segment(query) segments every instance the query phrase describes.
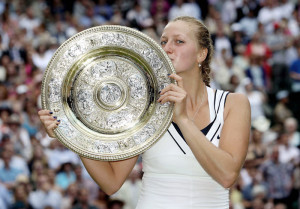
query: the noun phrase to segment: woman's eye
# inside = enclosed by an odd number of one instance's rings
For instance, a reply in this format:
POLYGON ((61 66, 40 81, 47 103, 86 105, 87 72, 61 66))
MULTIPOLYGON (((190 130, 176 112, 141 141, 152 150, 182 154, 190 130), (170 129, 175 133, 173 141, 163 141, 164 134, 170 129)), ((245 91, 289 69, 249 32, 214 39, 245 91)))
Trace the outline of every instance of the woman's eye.
POLYGON ((178 40, 175 42, 179 44, 184 43, 183 41, 179 40, 178 40))
POLYGON ((161 41, 161 45, 165 45, 166 43, 166 41, 161 41))

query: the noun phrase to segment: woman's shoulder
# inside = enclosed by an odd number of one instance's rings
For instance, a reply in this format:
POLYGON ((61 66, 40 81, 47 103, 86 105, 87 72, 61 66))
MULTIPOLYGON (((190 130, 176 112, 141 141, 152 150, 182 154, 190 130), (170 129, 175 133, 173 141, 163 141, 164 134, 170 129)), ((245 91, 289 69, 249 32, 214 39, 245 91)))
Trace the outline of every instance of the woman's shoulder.
POLYGON ((247 102, 249 103, 248 97, 244 94, 240 93, 235 93, 224 90, 218 89, 213 88, 208 86, 208 88, 212 89, 214 93, 217 92, 219 92, 224 93, 222 92, 228 93, 228 94, 227 98, 228 97, 226 101, 230 100, 230 101, 234 103, 235 102, 240 102, 247 103, 247 102))
POLYGON ((228 95, 228 100, 232 100, 234 102, 241 102, 245 103, 249 102, 248 98, 245 94, 241 93, 234 93, 230 92, 228 95))
POLYGON ((241 93, 229 93, 226 100, 225 109, 225 118, 229 113, 233 113, 237 114, 241 111, 250 111, 250 104, 247 96, 241 93))

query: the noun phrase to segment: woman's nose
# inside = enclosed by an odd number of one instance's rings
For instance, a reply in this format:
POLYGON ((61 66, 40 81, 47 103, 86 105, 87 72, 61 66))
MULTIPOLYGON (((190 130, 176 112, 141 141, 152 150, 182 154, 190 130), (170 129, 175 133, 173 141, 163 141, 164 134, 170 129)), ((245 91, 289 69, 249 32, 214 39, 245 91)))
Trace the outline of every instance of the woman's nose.
POLYGON ((173 53, 173 47, 171 43, 169 42, 167 43, 166 44, 163 49, 164 49, 167 54, 169 54, 173 53))

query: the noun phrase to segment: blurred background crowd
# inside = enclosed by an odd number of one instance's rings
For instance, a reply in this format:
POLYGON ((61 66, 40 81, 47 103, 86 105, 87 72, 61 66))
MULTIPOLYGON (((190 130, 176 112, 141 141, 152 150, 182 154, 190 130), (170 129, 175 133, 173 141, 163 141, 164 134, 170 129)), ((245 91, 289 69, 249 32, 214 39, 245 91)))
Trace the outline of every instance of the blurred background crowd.
POLYGON ((57 48, 71 36, 87 28, 107 24, 123 25, 138 29, 159 42, 159 37, 166 23, 177 16, 186 15, 193 16, 203 21, 211 33, 215 50, 212 66, 212 87, 245 94, 249 98, 252 114, 251 119, 252 123, 250 143, 246 161, 236 184, 231 188, 230 199, 232 209, 299 209, 300 169, 299 147, 300 143, 299 123, 300 111, 300 1, 294 0, 187 0, 142 0, 136 1, 128 0, 0 0, 0 209, 29 209, 79 209, 83 208, 94 209, 134 209, 141 185, 142 165, 139 161, 119 192, 108 197, 92 180, 82 165, 77 155, 63 146, 59 141, 48 137, 41 125, 37 113, 41 107, 40 96, 43 74, 49 61, 57 48))

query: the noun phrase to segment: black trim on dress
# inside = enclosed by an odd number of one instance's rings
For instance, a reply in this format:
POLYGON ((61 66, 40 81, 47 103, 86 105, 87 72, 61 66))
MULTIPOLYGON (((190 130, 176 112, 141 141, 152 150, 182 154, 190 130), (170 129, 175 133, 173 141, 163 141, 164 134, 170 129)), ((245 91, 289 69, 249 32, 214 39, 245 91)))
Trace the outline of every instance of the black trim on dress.
POLYGON ((177 145, 181 150, 185 155, 186 153, 185 152, 181 147, 173 136, 168 129, 168 132, 173 139, 177 145))
POLYGON ((212 137, 210 141, 211 141, 215 138, 214 137, 218 131, 221 125, 220 123, 217 129, 212 137))

